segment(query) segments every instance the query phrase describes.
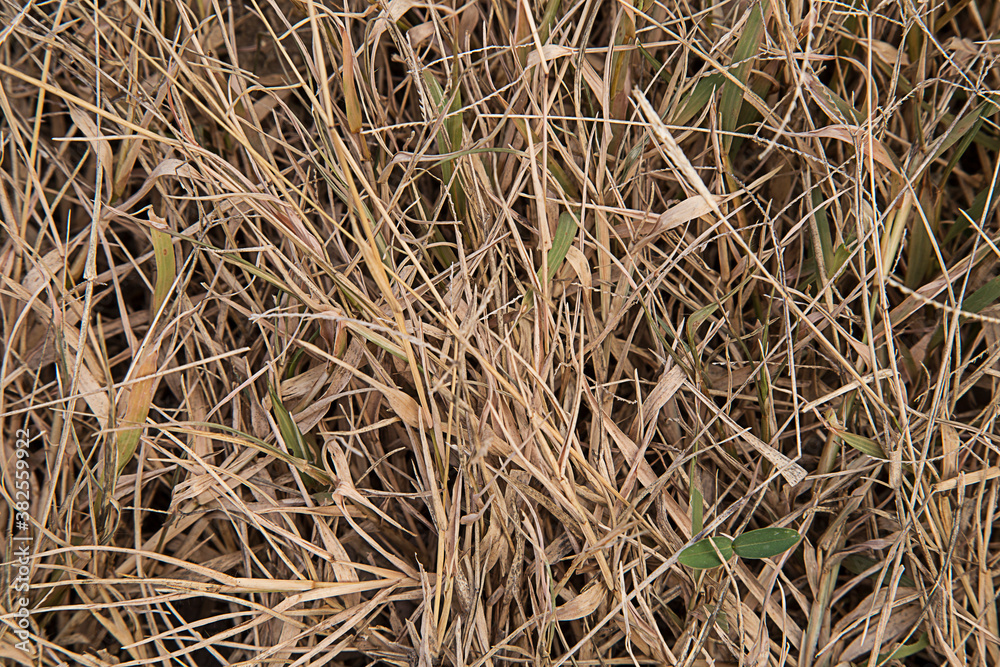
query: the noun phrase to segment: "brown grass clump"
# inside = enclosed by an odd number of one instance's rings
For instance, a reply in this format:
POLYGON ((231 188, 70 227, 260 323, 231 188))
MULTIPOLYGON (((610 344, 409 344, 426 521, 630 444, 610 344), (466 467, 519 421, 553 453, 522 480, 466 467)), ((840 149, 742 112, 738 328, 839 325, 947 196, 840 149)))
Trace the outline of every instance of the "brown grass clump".
POLYGON ((7 531, 0 661, 12 665, 470 665, 1000 665, 997 396, 1000 389, 1000 150, 1000 5, 976 0, 938 3, 725 2, 389 2, 115 0, 5 4, 0 12, 0 264, 2 521, 7 531))

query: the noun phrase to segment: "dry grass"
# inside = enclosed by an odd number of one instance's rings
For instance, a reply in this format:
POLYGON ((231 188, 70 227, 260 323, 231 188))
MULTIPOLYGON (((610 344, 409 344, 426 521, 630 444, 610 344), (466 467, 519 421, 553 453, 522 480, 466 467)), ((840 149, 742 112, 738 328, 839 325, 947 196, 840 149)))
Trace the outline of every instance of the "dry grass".
POLYGON ((2 520, 8 531, 0 660, 11 665, 583 665, 1000 665, 998 533, 1000 342, 998 219, 1000 4, 972 0, 939 3, 727 2, 413 2, 91 0, 4 5, 0 26, 0 265, 2 520), (699 571, 677 561, 682 549, 707 536, 734 536, 773 525, 802 535, 794 550, 699 571), (30 542, 30 593, 17 593, 20 543, 30 542), (16 634, 26 594, 30 633, 16 634))

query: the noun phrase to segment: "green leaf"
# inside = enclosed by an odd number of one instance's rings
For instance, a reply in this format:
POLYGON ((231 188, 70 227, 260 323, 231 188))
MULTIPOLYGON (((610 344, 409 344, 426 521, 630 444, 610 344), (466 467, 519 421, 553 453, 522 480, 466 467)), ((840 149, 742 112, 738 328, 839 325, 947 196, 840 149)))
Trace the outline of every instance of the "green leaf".
POLYGON ((440 106, 444 98, 444 92, 436 78, 428 71, 424 71, 423 74, 424 79, 427 86, 427 91, 430 95, 434 104, 440 106))
POLYGON ((630 174, 631 169, 637 164, 639 159, 642 155, 646 147, 645 142, 637 142, 628 152, 622 161, 621 165, 616 171, 616 177, 621 177, 622 181, 626 175, 630 174))
POLYGON ((930 645, 927 633, 922 633, 918 641, 913 644, 901 646, 890 654, 880 654, 878 658, 878 664, 880 665, 892 660, 901 660, 917 653, 930 645))
POLYGON ((692 486, 690 491, 691 514, 692 532, 696 534, 701 532, 703 528, 703 497, 698 489, 692 486))
POLYGON ((940 207, 929 202, 920 205, 927 213, 927 225, 920 221, 913 223, 907 254, 907 263, 904 284, 912 290, 917 290, 924 282, 924 278, 936 267, 936 260, 933 248, 937 241, 940 224, 940 207))
POLYGON ((984 218, 984 211, 987 217, 991 216, 1000 196, 1000 173, 995 173, 993 180, 988 184, 977 194, 968 210, 959 210, 960 217, 951 226, 945 238, 944 244, 949 244, 957 237, 968 229, 973 221, 978 225, 984 218))
POLYGON ((732 544, 734 552, 742 558, 758 559, 771 557, 784 552, 793 547, 799 542, 800 536, 796 530, 788 528, 769 527, 744 533, 734 540, 732 544))
POLYGON ((688 320, 688 327, 691 332, 695 331, 700 323, 709 317, 719 308, 720 304, 719 302, 713 302, 707 306, 700 308, 691 315, 688 320))
POLYGON ((577 218, 571 213, 565 212, 560 215, 558 227, 552 241, 552 246, 548 253, 547 259, 546 282, 550 282, 553 278, 565 259, 578 230, 577 218))
MULTIPOLYGON (((268 383, 268 389, 280 434, 286 445, 293 459, 300 461, 307 467, 303 472, 307 474, 304 480, 309 487, 321 486, 326 482, 325 475, 316 474, 309 468, 315 468, 318 458, 313 437, 305 438, 290 413, 282 403, 278 392, 272 384, 268 383)), ((302 470, 301 466, 293 461, 292 465, 302 470)))
POLYGON ((461 149, 463 138, 463 123, 462 102, 461 89, 456 87, 451 106, 449 110, 449 116, 444 122, 450 142, 449 150, 453 152, 461 149))
POLYGON ((547 42, 552 26, 555 22, 561 4, 560 0, 549 0, 546 6, 538 27, 540 42, 543 44, 547 42))
POLYGON ((711 316, 720 306, 720 302, 714 302, 694 312, 688 319, 686 328, 687 340, 692 355, 697 349, 695 338, 695 333, 698 327, 703 321, 711 316))
MULTIPOLYGON (((928 164, 937 159, 947 150, 961 140, 967 137, 975 137, 984 120, 984 113, 988 116, 996 112, 997 106, 990 100, 986 100, 965 116, 961 118, 951 126, 948 132, 932 154, 931 161, 918 161, 919 164, 928 164)), ((962 151, 968 146, 967 141, 962 151)))
MULTIPOLYGON (((988 282, 963 300, 961 310, 970 313, 978 313, 988 306, 994 303, 1000 296, 1000 276, 997 276, 988 282)), ((942 323, 934 332, 928 345, 928 349, 934 349, 943 342, 944 336, 944 326, 942 323)))
POLYGON ((837 272, 844 265, 851 255, 852 251, 846 244, 840 244, 834 252, 832 264, 829 267, 828 276, 831 276, 837 272))
POLYGON ((963 301, 962 310, 972 313, 978 313, 988 306, 994 303, 1000 296, 1000 276, 994 278, 981 287, 963 301))
POLYGON ((812 84, 814 88, 811 92, 826 105, 828 113, 835 112, 839 115, 841 121, 850 124, 860 124, 862 121, 862 114, 855 109, 852 104, 847 101, 821 82, 817 80, 812 84))
POLYGON ((940 187, 946 184, 954 168, 979 133, 982 126, 986 119, 981 114, 982 106, 973 111, 973 114, 978 115, 978 118, 971 128, 964 133, 944 170, 938 180, 940 187))
POLYGON ((886 460, 887 456, 878 443, 868 438, 844 431, 836 430, 838 436, 849 446, 871 457, 886 460))
MULTIPOLYGON (((448 113, 444 106, 447 101, 444 90, 438 81, 429 71, 424 71, 423 77, 426 84, 426 88, 433 103, 439 113, 448 113)), ((444 120, 441 129, 438 134, 437 140, 439 153, 446 154, 453 151, 452 138, 449 134, 453 128, 454 122, 453 118, 449 117, 444 120)), ((448 175, 445 179, 446 185, 450 178, 451 166, 449 160, 444 166, 448 171, 448 175)))
POLYGON ((173 245, 173 238, 169 234, 151 226, 150 231, 155 254, 156 274, 156 280, 154 291, 152 313, 154 317, 167 298, 176 275, 175 255, 173 245))
POLYGON ((206 436, 239 446, 251 448, 282 461, 306 474, 308 478, 319 481, 327 486, 334 486, 335 482, 326 471, 292 455, 247 433, 218 423, 193 421, 185 423, 185 427, 166 427, 175 433, 199 436, 206 436), (214 429, 222 431, 225 435, 213 434, 214 429), (200 427, 205 430, 200 430, 194 427, 200 427))
POLYGON ((307 461, 311 460, 306 455, 305 448, 301 432, 288 410, 284 406, 274 386, 269 383, 268 388, 275 416, 280 433, 291 454, 297 458, 307 461))
MULTIPOLYGON (((724 633, 728 633, 730 625, 727 614, 723 611, 720 610, 715 616, 715 623, 724 633)), ((710 613, 715 613, 714 607, 710 613)))
POLYGON ((818 233, 823 262, 828 276, 832 273, 833 258, 832 237, 829 222, 826 211, 826 207, 823 203, 825 199, 820 187, 815 187, 812 192, 812 201, 814 209, 814 216, 818 233))
POLYGON ((713 547, 713 543, 726 561, 733 557, 732 539, 724 537, 704 538, 683 551, 682 551, 678 559, 681 564, 697 569, 710 569, 723 564, 713 547))
POLYGON ((685 98, 682 104, 678 105, 682 110, 671 120, 671 124, 684 125, 702 110, 717 89, 726 80, 723 74, 717 73, 706 75, 697 82, 692 90, 685 98))
POLYGON ((764 24, 760 6, 756 4, 752 9, 735 49, 733 56, 735 67, 732 73, 741 85, 727 79, 723 85, 719 109, 720 115, 720 124, 723 131, 723 151, 728 152, 733 139, 732 132, 736 129, 750 72, 760 46, 761 39, 764 33, 764 24))
POLYGON ((663 64, 652 55, 638 40, 636 44, 641 54, 646 61, 658 75, 660 79, 667 83, 670 83, 670 77, 663 68, 663 64))

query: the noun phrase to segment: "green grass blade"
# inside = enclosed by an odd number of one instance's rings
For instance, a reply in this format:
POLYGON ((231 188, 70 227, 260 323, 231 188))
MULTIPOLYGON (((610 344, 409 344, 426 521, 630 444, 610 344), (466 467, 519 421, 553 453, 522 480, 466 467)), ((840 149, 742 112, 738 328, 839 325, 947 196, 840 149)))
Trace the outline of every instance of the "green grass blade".
POLYGON ((274 386, 269 383, 268 389, 279 431, 290 453, 297 458, 311 462, 311 457, 306 456, 305 446, 301 432, 288 411, 284 406, 274 386))
POLYGON ((929 646, 930 642, 926 633, 922 633, 918 641, 912 644, 901 646, 890 654, 879 654, 877 665, 881 665, 894 660, 902 660, 921 651, 929 646))
POLYGON ((823 205, 825 198, 820 188, 814 187, 812 193, 812 200, 815 218, 824 265, 828 276, 833 269, 833 248, 831 231, 825 205, 823 205))
MULTIPOLYGON (((559 268, 565 260, 567 254, 576 236, 578 225, 576 217, 572 213, 564 212, 560 215, 558 227, 552 241, 552 246, 548 254, 548 259, 544 274, 545 282, 551 282, 559 268)), ((539 274, 539 281, 543 276, 541 268, 539 274)))
POLYGON ((871 439, 845 431, 838 430, 837 435, 849 446, 871 457, 885 460, 888 458, 880 445, 871 439))
POLYGON ((722 74, 717 72, 702 77, 679 106, 681 110, 671 119, 671 124, 678 125, 685 125, 705 107, 718 87, 728 80, 722 74))
POLYGON ((740 83, 727 79, 723 85, 719 109, 720 115, 720 126, 723 131, 723 151, 728 154, 733 138, 731 133, 735 131, 743 102, 745 92, 748 88, 748 79, 757 55, 764 32, 763 16, 759 5, 755 5, 745 25, 744 31, 737 44, 733 56, 735 67, 732 73, 740 83))

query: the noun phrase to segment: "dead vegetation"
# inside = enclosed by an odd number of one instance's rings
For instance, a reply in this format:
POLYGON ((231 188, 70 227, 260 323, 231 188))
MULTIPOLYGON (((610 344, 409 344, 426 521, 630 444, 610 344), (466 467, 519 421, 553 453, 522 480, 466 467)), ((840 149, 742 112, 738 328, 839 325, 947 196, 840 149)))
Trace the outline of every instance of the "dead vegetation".
POLYGON ((763 665, 998 664, 998 358, 998 68, 1000 5, 972 0, 932 3, 503 1, 435 4, 415 2, 89 0, 5 5, 0 33, 0 288, 3 520, 9 531, 0 650, 5 665, 78 665, 763 665), (709 565, 740 534, 780 526, 801 535, 794 547, 756 560, 740 549, 720 567, 697 569, 678 560, 696 542, 709 565), (30 537, 30 641, 19 635, 17 537, 30 537), (30 470, 29 526, 20 525, 18 469, 30 470))

